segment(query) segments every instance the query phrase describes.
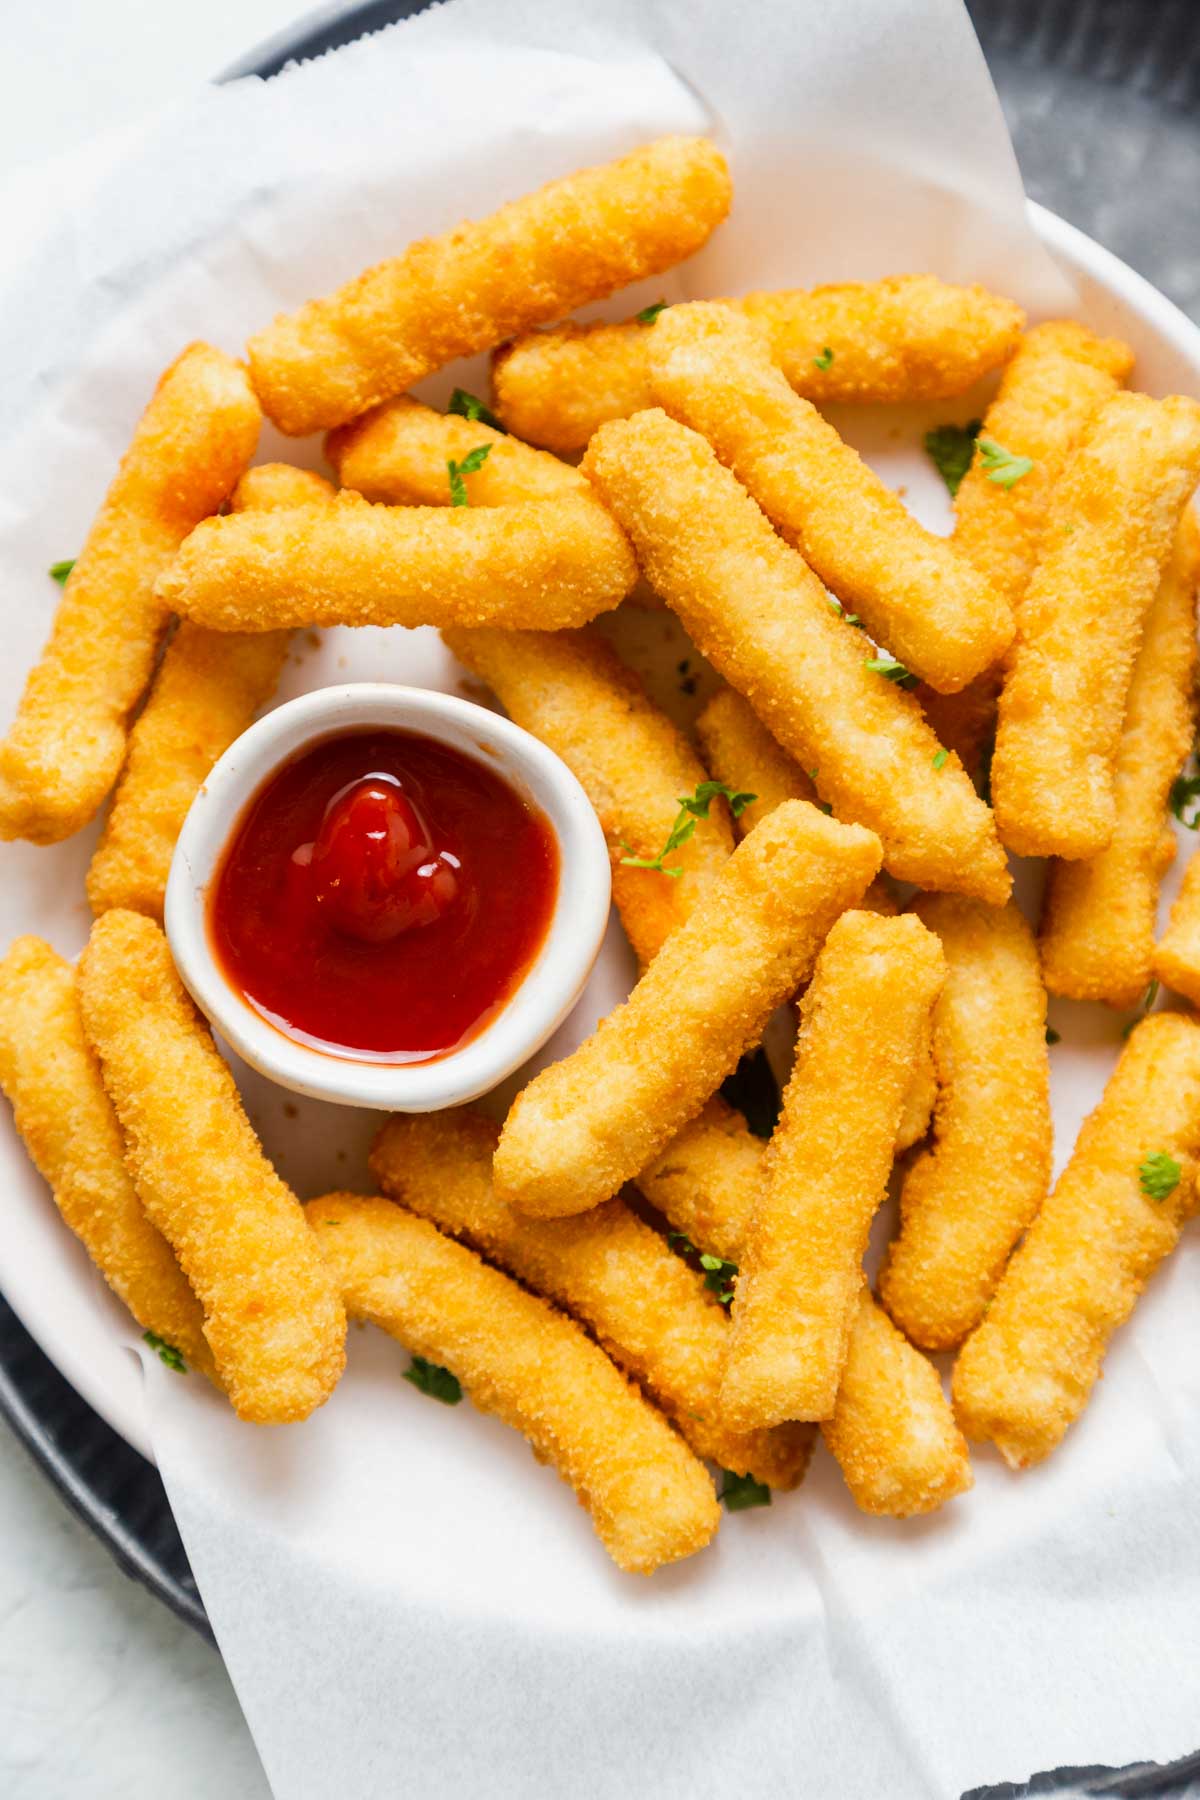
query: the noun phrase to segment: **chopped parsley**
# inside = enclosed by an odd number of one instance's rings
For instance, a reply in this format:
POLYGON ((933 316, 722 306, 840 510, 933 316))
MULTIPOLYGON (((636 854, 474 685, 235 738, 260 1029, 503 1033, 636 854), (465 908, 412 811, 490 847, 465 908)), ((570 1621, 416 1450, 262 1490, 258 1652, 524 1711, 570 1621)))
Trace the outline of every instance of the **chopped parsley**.
POLYGON ((955 497, 972 461, 976 438, 982 426, 982 419, 976 419, 963 426, 948 424, 934 428, 924 435, 924 449, 942 477, 951 496, 955 497))
POLYGON ((460 387, 455 387, 451 395, 447 410, 449 414, 463 417, 473 422, 480 422, 491 428, 503 433, 505 429, 500 420, 488 406, 474 395, 460 387))
POLYGON ((863 665, 868 671, 877 674, 899 686, 908 687, 915 685, 917 678, 905 665, 891 657, 876 657, 863 659, 863 665))
POLYGON ((187 1374, 187 1367, 181 1351, 167 1340, 151 1330, 146 1330, 143 1335, 145 1341, 156 1353, 165 1366, 177 1373, 187 1374))
POLYGON ((645 307, 635 315, 635 320, 639 325, 648 326, 653 324, 661 313, 668 305, 668 301, 662 300, 645 307))
POLYGON ((1047 1026, 1045 1030, 1045 1041, 1048 1046, 1053 1046, 1061 1042, 1061 1034, 1051 1026, 1047 1026))
POLYGON ((1015 455, 989 437, 981 436, 977 439, 982 465, 989 481, 1008 490, 1033 469, 1033 460, 1026 456, 1015 455))
POLYGON ((1200 798, 1200 772, 1197 748, 1193 746, 1186 767, 1173 782, 1169 797, 1170 808, 1176 819, 1190 830, 1197 830, 1200 826, 1200 806, 1195 805, 1200 798), (1188 773, 1188 764, 1193 772, 1188 773))
POLYGON ((76 559, 72 558, 53 563, 48 570, 50 577, 61 585, 65 583, 74 568, 76 559))
POLYGON ((940 748, 935 754, 932 760, 932 765, 935 770, 939 770, 944 767, 949 757, 949 751, 944 748, 940 748))
POLYGON ((826 345, 812 360, 813 366, 822 371, 827 371, 834 361, 834 352, 830 346, 826 345))
POLYGON ((749 1475, 739 1475, 727 1470, 722 1470, 722 1483, 719 1498, 728 1511, 737 1511, 770 1505, 772 1500, 770 1487, 749 1475))
POLYGON ((447 1405, 457 1405, 463 1397, 463 1390, 457 1377, 448 1369, 413 1354, 409 1368, 403 1372, 403 1377, 422 1393, 447 1405))
POLYGON ((848 624, 858 626, 861 622, 859 615, 847 613, 839 600, 831 595, 826 595, 828 602, 832 610, 848 624))
POLYGON ((1157 978, 1152 978, 1139 1004, 1139 1010, 1135 1017, 1127 1022, 1122 1031, 1122 1037, 1127 1038, 1135 1027, 1146 1015, 1153 1006, 1159 991, 1159 983, 1157 978))
MULTIPOLYGON (((705 781, 698 785, 693 795, 678 798, 680 809, 665 843, 653 859, 630 854, 621 858, 622 865, 657 871, 676 879, 684 873, 681 866, 667 867, 663 859, 691 838, 699 819, 708 818, 712 801, 717 796, 725 797, 735 820, 758 797, 752 793, 735 791, 719 781, 705 781)), ((630 846, 622 841, 622 847, 630 851, 630 846)))
POLYGON ((464 477, 479 470, 487 459, 492 447, 490 443, 478 446, 470 451, 459 461, 450 458, 447 463, 450 486, 450 503, 452 507, 468 506, 469 502, 464 477))
POLYGON ((727 1307, 731 1305, 734 1295, 734 1283, 740 1266, 735 1262, 707 1252, 701 1252, 686 1233, 674 1230, 668 1233, 668 1245, 685 1260, 695 1258, 704 1276, 705 1286, 714 1294, 721 1305, 727 1307))
POLYGON ((1181 1165, 1166 1152, 1156 1152, 1147 1156, 1139 1167, 1139 1182, 1142 1190, 1149 1198, 1160 1201, 1168 1197, 1178 1185, 1182 1174, 1181 1165))

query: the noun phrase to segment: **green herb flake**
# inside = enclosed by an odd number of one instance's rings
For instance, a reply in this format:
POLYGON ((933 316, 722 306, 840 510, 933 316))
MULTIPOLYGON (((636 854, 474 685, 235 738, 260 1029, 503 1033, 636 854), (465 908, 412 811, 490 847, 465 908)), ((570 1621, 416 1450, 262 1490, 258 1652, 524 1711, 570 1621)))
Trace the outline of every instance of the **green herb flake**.
POLYGON ((644 326, 653 325, 662 311, 669 305, 664 299, 645 307, 634 316, 637 324, 644 326))
MULTIPOLYGON (((1170 809, 1177 820, 1187 828, 1194 831, 1200 828, 1200 807, 1196 804, 1200 797, 1200 772, 1189 773, 1185 770, 1173 782, 1169 797, 1170 809)), ((1193 750, 1190 760, 1194 767, 1197 753, 1193 750)))
POLYGON ((72 558, 56 562, 51 565, 48 572, 51 578, 61 585, 65 584, 75 565, 76 559, 72 558))
POLYGON ((657 871, 677 880, 684 872, 681 866, 666 867, 664 858, 689 840, 694 833, 698 819, 708 819, 712 800, 720 795, 726 799, 734 819, 739 818, 746 808, 756 800, 757 794, 732 789, 718 781, 705 781, 698 785, 693 795, 679 798, 679 811, 665 843, 653 858, 635 856, 630 845, 621 840, 622 847, 632 853, 621 858, 621 865, 657 871))
POLYGON ((1045 1040, 1047 1045, 1051 1047, 1061 1042, 1061 1034, 1052 1027, 1047 1026, 1045 1030, 1045 1040))
POLYGON ((976 419, 963 426, 948 424, 934 428, 925 434, 923 447, 940 474, 951 496, 955 497, 972 461, 976 438, 982 426, 982 419, 976 419))
POLYGON ((505 429, 500 420, 490 408, 476 396, 461 388, 455 387, 451 395, 447 410, 449 414, 463 417, 473 422, 477 422, 503 433, 505 429))
POLYGON ((863 658, 863 665, 869 672, 877 674, 901 687, 910 687, 916 684, 917 677, 904 665, 892 657, 863 658))
POLYGON ((831 595, 826 595, 828 603, 833 611, 848 624, 858 626, 861 622, 860 615, 847 613, 839 600, 831 595))
POLYGON ((812 360, 813 366, 823 372, 829 369, 834 360, 834 352, 830 346, 826 345, 812 360))
POLYGON ((403 1372, 403 1378, 424 1394, 446 1405, 457 1405, 462 1400, 463 1390, 457 1377, 446 1368, 414 1355, 409 1368, 403 1372))
POLYGON ((165 1366, 178 1374, 187 1374, 187 1367, 181 1351, 170 1342, 151 1330, 146 1330, 143 1334, 144 1340, 156 1353, 165 1366))
POLYGON ((1009 489, 1033 469, 1033 460, 1026 456, 1015 455, 989 437, 981 436, 977 439, 982 464, 988 480, 998 486, 1009 489))
POLYGON ((487 460, 492 447, 490 443, 475 447, 459 461, 450 458, 447 463, 450 486, 450 503, 452 507, 466 507, 469 501, 464 477, 479 470, 487 460))
POLYGON ((1166 1199, 1178 1185, 1182 1174, 1181 1165, 1166 1152, 1156 1152, 1147 1156, 1139 1167, 1139 1182, 1142 1190, 1149 1198, 1159 1201, 1166 1199))
POLYGON ((1153 1007, 1159 991, 1159 983, 1157 978, 1152 978, 1139 1004, 1138 1012, 1122 1029, 1122 1037, 1127 1039, 1135 1027, 1153 1007))
POLYGON ((706 1287, 715 1294, 720 1304, 726 1307, 731 1305, 734 1295, 734 1282, 737 1276, 739 1265, 735 1262, 707 1253, 701 1253, 699 1257, 700 1266, 704 1273, 706 1287))
POLYGON ((932 765, 935 770, 939 770, 944 767, 949 757, 949 751, 944 748, 940 748, 935 754, 932 760, 932 765))
POLYGON ((738 1511, 770 1505, 772 1501, 771 1488, 748 1475, 739 1475, 727 1470, 722 1470, 722 1483, 719 1498, 728 1511, 738 1511))

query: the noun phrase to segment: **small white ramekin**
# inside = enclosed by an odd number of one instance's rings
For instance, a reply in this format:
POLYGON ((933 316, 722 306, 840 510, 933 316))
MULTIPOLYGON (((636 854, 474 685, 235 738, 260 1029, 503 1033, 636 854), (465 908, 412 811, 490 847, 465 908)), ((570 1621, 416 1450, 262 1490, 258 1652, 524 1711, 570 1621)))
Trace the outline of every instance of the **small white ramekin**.
POLYGON ((174 853, 166 894, 165 927, 179 973, 201 1010, 243 1059, 266 1077, 297 1093, 345 1104, 405 1112, 432 1111, 469 1101, 488 1091, 539 1049, 575 1005, 596 958, 608 920, 611 881, 608 849, 594 812, 575 776, 553 752, 510 721, 479 706, 433 691, 372 682, 319 689, 277 708, 249 728, 218 761, 189 811, 174 853), (409 730, 444 743, 501 775, 546 816, 557 839, 561 867, 557 899, 542 949, 510 1000, 482 1032, 459 1049, 427 1063, 390 1063, 317 1050, 289 1037, 262 1017, 228 979, 213 952, 207 920, 209 889, 228 843, 251 800, 273 773, 305 748, 340 733, 371 729, 409 730))

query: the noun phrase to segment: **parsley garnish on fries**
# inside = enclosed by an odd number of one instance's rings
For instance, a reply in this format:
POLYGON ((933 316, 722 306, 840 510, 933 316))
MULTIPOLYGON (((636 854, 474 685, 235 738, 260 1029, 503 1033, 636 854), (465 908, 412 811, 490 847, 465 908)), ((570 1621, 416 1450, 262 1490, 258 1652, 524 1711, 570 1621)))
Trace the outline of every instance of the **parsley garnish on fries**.
POLYGON ((917 678, 904 664, 891 657, 864 658, 863 666, 873 673, 877 674, 899 686, 908 687, 915 685, 917 678))
POLYGON ((980 436, 977 440, 983 468, 989 481, 1007 490, 1033 469, 1033 461, 1029 457, 1014 454, 989 437, 980 436))
POLYGON ((146 1330, 143 1334, 144 1340, 156 1353, 165 1366, 178 1373, 187 1374, 187 1366, 180 1350, 174 1345, 151 1330, 146 1330))
POLYGON ((924 439, 924 448, 941 475, 952 497, 956 496, 959 487, 970 466, 973 457, 976 438, 982 426, 982 419, 976 419, 963 426, 949 424, 938 427, 927 432, 924 439))
POLYGON ((447 463, 450 486, 450 503, 452 507, 468 506, 469 502, 464 477, 479 470, 487 459, 492 446, 485 444, 472 449, 459 461, 450 458, 447 463))
POLYGON ((65 583, 75 565, 76 559, 72 558, 56 562, 50 566, 48 572, 51 578, 61 585, 65 583))
POLYGON ((770 1505, 772 1501, 771 1491, 768 1486, 749 1475, 740 1475, 728 1470, 723 1470, 721 1488, 719 1498, 728 1511, 737 1511, 770 1505))
POLYGON ((474 422, 480 422, 491 428, 504 433, 506 428, 488 406, 477 397, 466 390, 455 386, 446 410, 450 414, 460 416, 474 422))
POLYGON ((1168 1197, 1178 1185, 1182 1174, 1181 1165, 1166 1152, 1157 1152, 1146 1156, 1139 1168, 1139 1182, 1142 1190, 1149 1198, 1160 1201, 1168 1197))
POLYGON ((408 1381, 422 1393, 447 1405, 457 1405, 463 1397, 463 1390, 458 1379, 451 1371, 414 1354, 409 1368, 403 1372, 403 1379, 408 1381))
POLYGON ((635 317, 637 323, 644 326, 652 325, 669 303, 663 300, 647 306, 637 313, 635 317))
MULTIPOLYGON (((693 836, 698 819, 708 819, 712 800, 719 795, 725 798, 735 819, 757 798, 756 794, 735 791, 719 781, 705 781, 698 785, 693 795, 678 798, 680 810, 664 845, 653 858, 639 857, 631 853, 621 858, 622 865, 658 871, 677 880, 684 872, 681 866, 667 867, 663 859, 693 836)), ((631 851, 631 847, 622 840, 622 848, 631 851)))

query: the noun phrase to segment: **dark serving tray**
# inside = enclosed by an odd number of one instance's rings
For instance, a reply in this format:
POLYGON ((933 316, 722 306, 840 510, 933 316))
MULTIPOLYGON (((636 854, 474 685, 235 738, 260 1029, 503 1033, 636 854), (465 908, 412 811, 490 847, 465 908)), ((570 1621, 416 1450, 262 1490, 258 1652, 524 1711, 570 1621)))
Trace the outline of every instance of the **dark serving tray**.
MULTIPOLYGON (((1115 251, 1200 322, 1200 0, 967 0, 1011 128, 1028 193, 1115 251)), ((72 1509, 108 1547, 120 1566, 211 1642, 211 1631, 157 1472, 100 1420, 50 1363, 0 1297, 0 1412, 72 1509)), ((424 0, 335 0, 250 52, 221 77, 272 76, 289 62, 312 57, 420 10, 424 0)), ((1200 1753, 1170 1768, 1062 1770, 1038 1777, 1028 1786, 979 1789, 964 1800, 1058 1793, 1200 1796, 1200 1753)))

